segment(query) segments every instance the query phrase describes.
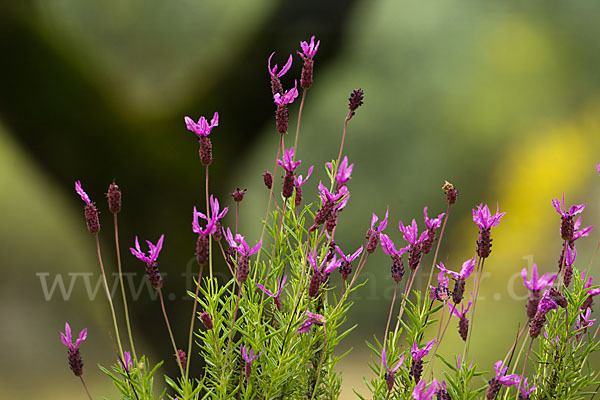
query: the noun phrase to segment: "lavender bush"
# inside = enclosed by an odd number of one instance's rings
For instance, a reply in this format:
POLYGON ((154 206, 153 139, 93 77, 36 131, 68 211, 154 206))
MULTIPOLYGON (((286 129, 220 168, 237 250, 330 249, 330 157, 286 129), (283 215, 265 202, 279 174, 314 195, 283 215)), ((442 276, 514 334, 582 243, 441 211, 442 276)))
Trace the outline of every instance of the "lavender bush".
MULTIPOLYGON (((211 134, 220 122, 216 111, 210 122, 203 116, 197 122, 185 116, 185 125, 198 139, 200 161, 205 170, 205 205, 192 210, 192 231, 198 235, 195 251, 198 273, 194 291, 187 292, 194 300, 189 327, 171 326, 162 291, 163 280, 159 266, 160 251, 169 241, 163 236, 142 246, 137 236, 130 251, 144 266, 148 280, 160 299, 162 316, 171 340, 173 354, 164 358, 178 367, 179 375, 154 382, 162 361, 154 365, 143 355, 136 352, 122 276, 117 216, 121 208, 121 190, 114 181, 107 191, 108 209, 113 216, 122 304, 114 304, 106 278, 98 234, 101 228, 98 208, 78 181, 74 188, 84 202, 85 223, 95 242, 104 286, 112 316, 118 352, 112 367, 100 367, 112 380, 124 399, 176 398, 181 399, 334 399, 340 396, 341 376, 335 365, 345 355, 337 348, 356 325, 346 319, 353 302, 349 296, 364 284, 361 273, 369 258, 379 248, 389 256, 395 288, 383 336, 374 333, 371 378, 365 378, 370 395, 355 393, 359 398, 392 399, 577 399, 596 394, 600 382, 589 361, 598 347, 591 308, 600 286, 593 286, 590 268, 578 268, 576 241, 589 235, 592 226, 582 228, 581 215, 586 205, 565 206, 565 199, 551 201, 560 216, 556 224, 563 242, 556 274, 539 275, 537 267, 522 270, 523 284, 531 292, 525 308, 515 314, 515 327, 520 327, 514 342, 494 365, 477 365, 477 355, 470 352, 480 283, 488 260, 493 263, 492 249, 493 235, 505 213, 481 203, 473 209, 473 220, 479 229, 474 256, 464 262, 458 271, 456 259, 446 265, 438 260, 440 244, 459 191, 449 182, 444 183, 439 201, 446 210, 431 219, 425 206, 423 231, 415 218, 408 225, 399 220, 399 233, 387 228, 389 211, 377 210, 366 225, 365 243, 357 250, 335 240, 338 221, 351 196, 350 180, 354 166, 343 153, 348 124, 364 101, 364 93, 360 88, 351 92, 337 159, 325 162, 328 182, 309 182, 314 166, 306 167, 299 158, 298 139, 303 106, 313 82, 314 60, 320 44, 313 36, 309 42, 301 42, 302 71, 300 78, 301 96, 293 144, 285 144, 289 129, 289 109, 299 96, 297 79, 292 88, 285 90, 281 81, 293 63, 292 55, 281 69, 274 62, 275 52, 267 60, 275 112, 275 125, 279 135, 277 154, 271 171, 262 175, 269 196, 259 242, 249 244, 238 228, 239 209, 246 190, 235 189, 230 205, 210 194, 209 167, 214 161, 211 134), (438 348, 446 335, 458 334, 465 345, 451 354, 439 354, 438 348), (223 257, 231 276, 227 282, 218 281, 213 271, 214 260, 223 257), (414 288, 415 277, 429 266, 429 280, 425 293, 414 288), (175 343, 173 329, 189 331, 187 343, 175 343), (235 226, 223 226, 222 220, 235 207, 235 226), (200 376, 190 375, 191 362, 205 365, 200 376), (123 306, 125 321, 117 321, 115 306, 123 306), (458 329, 447 331, 451 324, 458 329)), ((82 352, 88 329, 83 329, 74 343, 68 322, 60 338, 68 350, 69 367, 80 380, 89 398, 96 398, 85 384, 82 352)))

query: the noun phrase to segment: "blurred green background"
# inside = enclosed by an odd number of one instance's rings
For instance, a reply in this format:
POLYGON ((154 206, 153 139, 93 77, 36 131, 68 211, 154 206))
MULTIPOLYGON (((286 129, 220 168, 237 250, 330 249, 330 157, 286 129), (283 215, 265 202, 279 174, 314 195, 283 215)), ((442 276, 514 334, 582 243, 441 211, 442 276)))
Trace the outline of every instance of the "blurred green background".
MULTIPOLYGON (((305 199, 314 199, 318 180, 326 178, 323 163, 336 157, 350 90, 360 87, 365 90, 365 104, 350 123, 345 152, 355 166, 350 186, 352 198, 340 221, 336 241, 349 250, 361 245, 373 211, 381 216, 390 205, 389 234, 399 243, 398 220, 422 219, 423 205, 429 205, 430 215, 446 210, 441 186, 446 178, 457 186, 461 195, 452 210, 439 258, 455 268, 474 254, 477 229, 471 220, 471 208, 483 201, 508 213, 493 233, 494 250, 486 266, 473 340, 473 353, 484 370, 503 358, 525 316, 520 270, 532 261, 545 271, 554 271, 560 248, 559 218, 549 202, 566 191, 568 204, 587 202, 583 225, 597 224, 600 218, 600 179, 593 165, 600 160, 600 24, 600 3, 545 1, 516 2, 367 0, 286 2, 269 0, 219 2, 115 0, 26 0, 0 2, 0 211, 0 250, 3 278, 0 282, 1 345, 0 390, 6 398, 82 399, 82 389, 67 367, 65 348, 58 339, 66 319, 76 331, 88 326, 88 339, 82 346, 88 385, 97 397, 116 394, 96 365, 114 362, 110 317, 102 291, 90 302, 82 280, 75 281, 69 301, 56 294, 46 301, 42 283, 62 274, 67 285, 70 273, 98 273, 93 241, 85 228, 81 202, 72 188, 78 178, 101 209, 103 253, 109 272, 116 268, 110 217, 102 196, 114 177, 123 190, 124 208, 119 216, 125 272, 143 272, 142 265, 126 251, 136 235, 154 241, 164 232, 166 237, 160 261, 167 293, 178 293, 168 304, 177 339, 186 340, 191 303, 182 293, 187 281, 181 274, 194 265, 195 236, 191 231, 192 206, 203 204, 203 171, 198 161, 196 139, 185 128, 182 117, 220 114, 220 126, 212 132, 215 160, 211 168, 211 190, 228 206, 235 187, 249 188, 241 209, 241 229, 251 241, 258 237, 267 193, 262 184, 261 172, 272 168, 277 142, 266 62, 272 50, 280 66, 292 52, 295 62, 283 85, 290 88, 301 69, 297 43, 315 34, 322 42, 315 59, 314 85, 307 96, 299 144, 300 174, 314 163, 316 171, 304 190, 305 199)), ((339 366, 346 379, 342 398, 353 398, 352 387, 364 393, 361 376, 369 375, 366 340, 382 336, 393 287, 387 257, 379 250, 363 271, 369 282, 358 295, 350 321, 360 324, 343 349, 355 348, 339 366)), ((138 344, 155 362, 172 353, 157 301, 151 301, 147 291, 130 304, 138 344)), ((596 231, 579 243, 578 266, 586 268, 600 235, 596 231)), ((462 348, 461 340, 451 328, 441 349, 443 355, 462 348)), ((291 108, 291 124, 294 128, 298 103, 291 108)), ((426 273, 432 258, 423 261, 426 273)))

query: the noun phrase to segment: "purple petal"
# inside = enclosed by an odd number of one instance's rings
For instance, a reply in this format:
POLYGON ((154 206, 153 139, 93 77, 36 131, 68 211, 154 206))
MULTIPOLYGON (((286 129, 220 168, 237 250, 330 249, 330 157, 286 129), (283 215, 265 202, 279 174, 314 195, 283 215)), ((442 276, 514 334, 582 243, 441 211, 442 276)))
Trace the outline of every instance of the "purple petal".
POLYGON ((87 327, 80 332, 80 333, 78 338, 75 343, 74 347, 77 348, 78 348, 81 342, 87 339, 87 327))
POLYGON ((572 216, 576 215, 580 213, 585 209, 586 205, 587 204, 582 204, 578 205, 573 205, 569 210, 569 214, 572 216))
POLYGON ((269 296, 273 297, 277 297, 273 294, 261 284, 256 284, 256 286, 260 288, 263 292, 269 296))
POLYGON ((82 189, 80 181, 76 181, 75 184, 75 189, 76 191, 84 202, 87 204, 91 204, 91 201, 89 197, 86 192, 82 189))
POLYGON ((390 372, 391 372, 387 364, 387 360, 386 353, 385 349, 383 349, 381 354, 382 356, 382 362, 384 366, 385 366, 389 373, 390 372))
POLYGON ((380 233, 380 239, 383 250, 385 253, 391 256, 395 256, 398 252, 396 250, 393 242, 389 237, 389 236, 384 233, 380 233))
POLYGON ((277 77, 280 77, 284 75, 288 72, 292 65, 293 56, 290 54, 288 60, 279 73, 277 73, 277 77))

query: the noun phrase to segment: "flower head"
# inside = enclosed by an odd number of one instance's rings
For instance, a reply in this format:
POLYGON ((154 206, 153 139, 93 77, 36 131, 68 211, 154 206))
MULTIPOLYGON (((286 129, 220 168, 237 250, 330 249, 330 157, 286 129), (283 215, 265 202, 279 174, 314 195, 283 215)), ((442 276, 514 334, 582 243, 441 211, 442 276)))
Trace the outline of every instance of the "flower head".
POLYGON ((249 256, 257 253, 260 249, 262 245, 261 239, 255 246, 251 248, 247 243, 242 235, 236 234, 234 238, 229 228, 223 232, 225 233, 225 237, 230 247, 236 249, 239 255, 249 256))
POLYGON ((275 78, 279 78, 287 73, 290 68, 291 68, 292 62, 292 58, 293 58, 291 54, 290 55, 287 62, 279 72, 277 72, 278 66, 276 63, 272 68, 271 65, 271 60, 275 52, 273 52, 270 56, 268 60, 268 70, 271 76, 275 78))
POLYGON ((428 214, 427 211, 428 207, 426 205, 424 208, 424 216, 425 224, 428 229, 435 229, 440 227, 442 218, 446 215, 443 213, 439 214, 437 218, 431 219, 428 218, 428 214))
POLYGON ((76 350, 79 346, 82 341, 86 340, 87 336, 87 328, 83 329, 80 333, 74 344, 72 342, 72 334, 70 326, 68 323, 65 323, 65 333, 61 333, 61 342, 71 350, 76 350))
POLYGON ((306 314, 307 317, 304 323, 298 328, 297 332, 300 333, 305 333, 309 332, 313 324, 319 325, 323 325, 326 321, 325 317, 323 315, 312 313, 307 311, 306 314))
MULTIPOLYGON (((348 165, 349 161, 346 155, 340 163, 336 174, 335 179, 339 187, 345 185, 350 178, 353 170, 354 164, 348 165)), ((326 165, 331 174, 335 173, 334 172, 333 162, 327 162, 326 165)))
POLYGON ((137 235, 135 241, 135 248, 130 248, 131 253, 135 256, 140 260, 149 264, 154 263, 157 259, 162 247, 164 239, 164 233, 159 239, 156 245, 155 245, 149 241, 146 242, 149 248, 149 252, 147 257, 145 253, 141 251, 137 235))
POLYGON ((504 361, 500 360, 495 363, 494 368, 496 372, 495 379, 501 384, 506 386, 510 386, 514 385, 519 382, 519 375, 513 374, 505 375, 509 367, 503 367, 503 362, 504 361))
POLYGON ((387 363, 387 359, 385 349, 383 349, 382 352, 382 362, 385 367, 390 374, 395 374, 400 367, 403 363, 404 359, 404 354, 402 354, 399 361, 394 368, 390 370, 387 363))
POLYGON ((496 215, 492 216, 488 206, 482 203, 475 208, 477 209, 473 209, 473 221, 479 226, 481 230, 486 230, 496 226, 499 224, 501 218, 506 214, 505 212, 501 213, 499 211, 499 207, 497 204, 497 210, 496 215))
POLYGON ((285 285, 287 278, 287 274, 280 283, 279 279, 277 279, 277 281, 278 290, 275 294, 271 293, 268 289, 266 289, 264 285, 260 284, 256 284, 257 288, 258 287, 267 295, 274 298, 278 298, 280 295, 284 285, 285 285))
POLYGON ((398 250, 397 251, 393 242, 389 236, 381 232, 380 236, 381 244, 384 252, 389 255, 393 257, 396 256, 400 256, 406 252, 411 247, 409 246, 403 247, 398 250))
POLYGON ((455 280, 464 279, 468 278, 474 270, 476 263, 475 256, 462 264, 461 270, 459 273, 446 269, 443 263, 441 261, 437 267, 442 271, 452 276, 455 280))
POLYGON ((320 40, 319 39, 315 45, 314 39, 315 41, 315 37, 314 34, 311 38, 310 44, 305 41, 301 41, 300 44, 302 51, 302 52, 298 51, 297 53, 305 60, 308 59, 312 59, 315 55, 317 51, 320 44, 320 40))
POLYGON ((414 246, 416 246, 420 244, 428 238, 428 231, 423 231, 419 237, 418 231, 418 227, 415 218, 410 225, 405 226, 400 219, 399 224, 399 230, 403 233, 403 237, 405 241, 414 246))
POLYGON ((450 305, 448 302, 448 307, 453 316, 454 316, 460 319, 466 316, 467 313, 469 309, 472 304, 472 294, 471 296, 471 301, 469 301, 465 309, 464 302, 464 300, 461 304, 461 311, 459 312, 456 306, 457 305, 450 305))
POLYGON ((219 125, 219 117, 218 112, 215 112, 210 124, 205 117, 201 116, 197 123, 196 123, 190 118, 186 116, 184 119, 188 130, 194 132, 199 136, 208 136, 211 132, 213 128, 219 125))
POLYGON ((417 346, 416 340, 413 344, 411 351, 411 355, 414 361, 419 360, 420 360, 426 356, 428 355, 428 354, 435 342, 435 339, 434 339, 426 344, 424 348, 420 350, 417 346))
POLYGON ((420 380, 415 386, 412 394, 414 400, 433 400, 434 396, 438 390, 439 383, 434 379, 428 388, 425 380, 420 380))
POLYGON ((297 86, 297 82, 295 82, 295 84, 294 88, 284 92, 283 95, 279 93, 275 93, 273 96, 274 102, 279 106, 283 106, 289 104, 290 104, 297 98, 298 94, 297 86))
POLYGON ((579 333, 575 336, 579 340, 580 337, 584 334, 588 327, 592 326, 593 324, 596 320, 595 318, 591 319, 590 318, 591 312, 592 312, 591 308, 588 307, 586 311, 581 313, 578 318, 576 324, 576 329, 579 333))
POLYGON ((377 215, 373 213, 370 227, 371 225, 371 230, 378 233, 382 232, 387 226, 388 219, 389 213, 389 205, 386 209, 386 213, 384 218, 383 219, 376 228, 375 226, 379 219, 377 215))
POLYGON ((303 178, 302 174, 297 177, 294 177, 296 187, 301 187, 304 185, 311 175, 313 171, 314 167, 315 166, 311 166, 308 171, 306 178, 303 178))
POLYGON ((524 378, 519 384, 520 395, 520 399, 529 399, 531 394, 536 390, 536 386, 534 381, 530 389, 528 382, 528 378, 524 378))
POLYGON ((449 291, 448 289, 449 279, 442 270, 438 275, 437 279, 438 279, 438 287, 429 286, 430 290, 430 299, 432 300, 437 299, 441 301, 446 301, 449 296, 449 291))
POLYGON ((278 165, 282 166, 289 174, 293 174, 295 170, 301 163, 301 161, 293 161, 294 155, 294 148, 292 147, 288 150, 284 150, 283 160, 279 160, 279 159, 276 161, 278 165))
POLYGON ((120 360, 119 363, 124 370, 125 368, 125 371, 130 372, 131 368, 133 364, 132 359, 130 352, 126 351, 124 352, 123 361, 120 360))
POLYGON ((91 205, 92 203, 89 197, 86 192, 82 189, 81 183, 80 181, 76 181, 75 185, 75 189, 77 193, 86 204, 91 205))
POLYGON ((527 268, 523 268, 522 272, 521 274, 525 285, 530 291, 534 292, 538 292, 553 284, 557 276, 556 274, 552 275, 546 273, 540 277, 539 276, 536 264, 534 262, 532 269, 532 277, 530 281, 527 281, 527 268))
POLYGON ((562 202, 558 199, 553 199, 552 204, 559 214, 564 218, 572 217, 582 212, 585 208, 587 204, 574 205, 570 207, 568 211, 565 210, 565 196, 563 192, 562 202))
POLYGON ((363 250, 363 246, 362 246, 358 249, 351 255, 346 255, 344 254, 339 246, 335 245, 336 250, 343 260, 349 263, 350 263, 355 259, 361 254, 363 250))
POLYGON ((574 231, 573 240, 576 240, 582 237, 587 237, 591 231, 594 227, 595 226, 589 226, 584 228, 580 228, 581 226, 581 217, 580 217, 575 221, 574 226, 574 231))
POLYGON ((248 352, 248 348, 244 345, 240 345, 241 350, 241 354, 243 358, 246 362, 250 363, 259 357, 263 353, 262 349, 261 352, 256 355, 255 356, 252 347, 248 352))
POLYGON ((546 314, 551 310, 553 309, 557 309, 558 305, 554 299, 550 296, 550 291, 546 290, 543 295, 538 305, 537 312, 538 315, 542 316, 546 314))
POLYGON ((325 206, 329 202, 335 205, 333 211, 342 209, 346 206, 350 196, 348 190, 346 186, 342 187, 337 193, 331 193, 320 181, 318 188, 320 197, 322 201, 322 207, 325 206))

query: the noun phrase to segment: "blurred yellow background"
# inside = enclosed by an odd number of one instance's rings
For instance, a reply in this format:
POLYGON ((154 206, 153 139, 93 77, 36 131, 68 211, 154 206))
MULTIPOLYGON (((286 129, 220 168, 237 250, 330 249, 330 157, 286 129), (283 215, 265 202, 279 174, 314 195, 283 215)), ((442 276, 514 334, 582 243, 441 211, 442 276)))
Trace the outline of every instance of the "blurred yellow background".
MULTIPOLYGON (((422 207, 429 205, 430 216, 446 210, 441 186, 446 179, 458 186, 460 199, 452 209, 439 257, 455 269, 474 254, 477 231, 470 212, 481 201, 508 213, 491 233, 494 240, 478 305, 472 352, 483 369, 491 370, 494 361, 504 357, 525 317, 521 269, 535 262, 542 271, 556 271, 560 248, 559 217, 549 202, 565 192, 568 205, 587 202, 583 225, 597 224, 600 219, 600 179, 594 165, 600 161, 600 27, 597 22, 600 4, 589 2, 549 2, 408 1, 404 0, 307 2, 259 1, 255 2, 32 0, 0 4, 0 183, 1 187, 0 266, 5 278, 0 281, 1 347, 0 390, 6 398, 79 399, 85 393, 67 367, 66 352, 58 337, 66 319, 77 332, 86 326, 90 334, 82 349, 88 386, 95 395, 114 398, 116 392, 96 365, 113 363, 110 314, 102 293, 90 302, 83 282, 77 280, 68 302, 56 295, 47 302, 42 285, 44 277, 98 272, 93 241, 85 228, 81 204, 72 187, 78 178, 101 209, 103 251, 108 270, 115 271, 110 217, 102 196, 114 177, 123 189, 124 205, 120 218, 124 270, 141 273, 144 268, 126 252, 136 235, 154 241, 163 232, 166 237, 161 262, 167 290, 178 295, 168 305, 175 325, 187 326, 191 305, 184 295, 184 273, 194 255, 195 238, 190 228, 192 206, 203 204, 203 172, 197 158, 197 144, 182 119, 220 112, 220 126, 212 132, 215 161, 211 167, 211 190, 229 206, 235 187, 249 188, 241 209, 241 229, 251 241, 258 237, 267 196, 260 174, 272 168, 277 142, 266 62, 273 50, 280 66, 292 52, 295 63, 283 82, 290 88, 301 69, 297 43, 315 34, 322 42, 315 59, 314 85, 307 94, 299 142, 300 174, 315 164, 315 173, 303 190, 307 201, 315 198, 318 179, 326 179, 323 163, 337 157, 349 93, 360 86, 365 92, 365 102, 350 123, 344 152, 354 164, 350 202, 340 219, 336 241, 348 249, 361 245, 373 211, 381 216, 390 205, 389 236, 400 243, 397 224, 416 218, 422 229, 422 207)), ((338 366, 345 378, 342 398, 354 398, 353 388, 365 394, 362 376, 370 377, 367 362, 372 357, 363 341, 382 336, 393 289, 389 258, 379 250, 364 269, 369 282, 357 296, 350 321, 360 324, 341 349, 355 348, 338 366)), ((158 305, 144 292, 130 307, 138 345, 156 362, 171 353, 158 305)), ((578 267, 586 268, 600 236, 595 230, 578 244, 578 267)), ((447 356, 463 345, 452 326, 439 352, 447 356)), ((297 103, 291 109, 291 126, 295 127, 297 103)), ((428 255, 423 263, 426 274, 432 259, 428 255)), ((183 339, 186 329, 175 329, 183 339)))

